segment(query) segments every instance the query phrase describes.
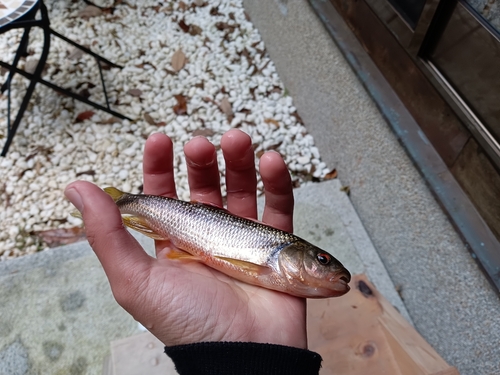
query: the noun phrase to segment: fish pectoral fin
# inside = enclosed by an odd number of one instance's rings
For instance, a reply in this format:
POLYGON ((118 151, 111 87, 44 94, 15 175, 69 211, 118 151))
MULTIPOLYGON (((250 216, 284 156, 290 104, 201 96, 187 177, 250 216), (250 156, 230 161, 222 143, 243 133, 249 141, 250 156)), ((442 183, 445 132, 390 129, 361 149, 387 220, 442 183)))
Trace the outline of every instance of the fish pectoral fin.
POLYGON ((166 258, 174 260, 191 261, 203 261, 200 258, 193 255, 189 253, 174 247, 170 247, 169 250, 170 251, 166 254, 166 258))
POLYGON ((124 225, 141 233, 153 239, 158 240, 166 240, 168 239, 160 235, 153 230, 143 218, 135 216, 122 216, 122 220, 124 225))
POLYGON ((266 275, 271 273, 272 269, 266 266, 259 265, 254 263, 241 260, 237 259, 218 256, 215 256, 215 258, 228 262, 235 266, 244 270, 252 274, 259 275, 266 275))

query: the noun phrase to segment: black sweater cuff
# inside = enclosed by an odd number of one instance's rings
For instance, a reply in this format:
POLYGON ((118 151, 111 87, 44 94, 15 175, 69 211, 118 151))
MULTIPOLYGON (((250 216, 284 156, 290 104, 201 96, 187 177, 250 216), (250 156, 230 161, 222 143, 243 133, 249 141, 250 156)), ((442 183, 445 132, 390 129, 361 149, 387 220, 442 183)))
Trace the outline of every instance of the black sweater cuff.
POLYGON ((165 347, 165 352, 174 362, 177 372, 181 375, 276 375, 318 375, 322 359, 319 354, 303 349, 278 345, 240 342, 204 342, 170 347, 165 347))

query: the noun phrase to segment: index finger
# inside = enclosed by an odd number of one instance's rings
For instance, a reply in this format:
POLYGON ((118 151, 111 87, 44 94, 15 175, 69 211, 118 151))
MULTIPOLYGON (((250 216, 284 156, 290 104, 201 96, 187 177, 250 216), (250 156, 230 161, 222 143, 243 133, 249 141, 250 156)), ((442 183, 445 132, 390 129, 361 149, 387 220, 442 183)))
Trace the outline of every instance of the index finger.
POLYGON ((151 135, 146 141, 143 160, 143 168, 144 194, 160 195, 175 198, 177 197, 174 179, 173 160, 173 145, 171 139, 167 136, 161 133, 157 133, 151 135))

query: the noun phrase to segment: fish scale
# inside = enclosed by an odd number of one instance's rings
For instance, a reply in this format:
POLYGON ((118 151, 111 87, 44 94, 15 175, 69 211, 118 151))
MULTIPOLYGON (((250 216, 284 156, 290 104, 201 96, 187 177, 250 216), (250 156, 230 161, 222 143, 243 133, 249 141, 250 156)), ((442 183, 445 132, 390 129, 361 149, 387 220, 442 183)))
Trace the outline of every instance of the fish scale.
POLYGON ((252 220, 237 216, 224 209, 211 205, 193 202, 188 202, 160 196, 127 194, 112 187, 105 190, 114 200, 123 216, 124 224, 155 239, 169 240, 174 247, 166 256, 171 259, 187 259, 196 260, 241 281, 301 297, 322 298, 344 295, 349 289, 350 274, 337 259, 330 254, 295 235, 252 220))
POLYGON ((260 265, 265 265, 276 247, 284 243, 288 243, 298 240, 296 236, 250 220, 232 215, 220 208, 200 203, 190 203, 165 197, 129 194, 116 202, 122 213, 140 215, 145 218, 152 229, 159 234, 171 240, 177 247, 184 249, 188 247, 197 253, 209 250, 215 255, 253 262, 260 265))

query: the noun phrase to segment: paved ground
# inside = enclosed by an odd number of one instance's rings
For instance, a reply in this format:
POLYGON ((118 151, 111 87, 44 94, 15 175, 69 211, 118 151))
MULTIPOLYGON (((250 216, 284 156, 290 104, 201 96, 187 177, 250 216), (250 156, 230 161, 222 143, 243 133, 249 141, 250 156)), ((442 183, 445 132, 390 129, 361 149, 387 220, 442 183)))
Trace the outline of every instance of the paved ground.
MULTIPOLYGON (((110 353, 110 342, 142 332, 138 324, 118 306, 112 297, 106 278, 98 261, 86 242, 82 242, 13 260, 0 263, 0 336, 0 375, 55 374, 101 374, 105 359, 110 353)), ((295 232, 335 254, 352 273, 367 273, 379 289, 406 316, 405 309, 353 208, 347 195, 340 191, 341 185, 338 180, 309 185, 296 190, 295 232)), ((152 241, 143 237, 138 237, 146 248, 152 251, 152 241)))
POLYGON ((487 375, 499 374, 500 352, 500 300, 471 256, 390 128, 307 2, 302 0, 244 0, 246 10, 259 30, 280 76, 292 96, 308 130, 314 137, 323 159, 330 166, 337 168, 341 182, 350 186, 352 203, 394 282, 401 289, 405 304, 418 330, 447 361, 458 368, 462 374, 487 375))

